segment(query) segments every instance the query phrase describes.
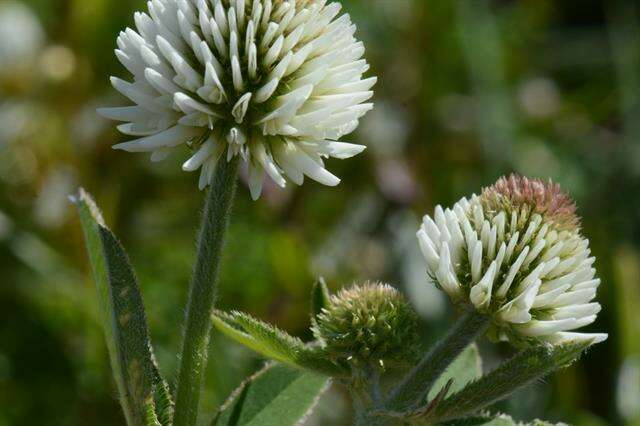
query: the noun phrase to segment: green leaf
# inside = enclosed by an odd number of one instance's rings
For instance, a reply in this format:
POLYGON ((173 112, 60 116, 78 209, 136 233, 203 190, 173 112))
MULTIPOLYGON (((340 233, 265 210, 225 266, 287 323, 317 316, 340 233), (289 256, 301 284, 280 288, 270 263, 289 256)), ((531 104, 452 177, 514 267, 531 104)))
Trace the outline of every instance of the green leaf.
POLYGON ((235 390, 219 411, 212 422, 211 426, 291 426, 299 424, 308 416, 330 383, 330 379, 324 376, 292 368, 282 364, 270 363, 235 390))
POLYGON ((211 318, 215 327, 229 337, 241 344, 265 356, 287 364, 295 365, 296 351, 301 351, 304 347, 304 343, 300 340, 268 324, 253 318, 246 314, 238 312, 232 312, 229 314, 217 311, 211 318))
POLYGON ((113 234, 106 226, 99 210, 92 198, 81 188, 79 194, 72 198, 79 212, 91 265, 100 300, 100 309, 114 376, 119 393, 119 397, 128 425, 156 425, 154 408, 154 366, 142 297, 132 268, 124 249, 113 234))
POLYGON ((482 376, 482 361, 476 344, 472 343, 463 351, 436 381, 428 396, 428 400, 432 400, 451 378, 453 381, 449 391, 454 393, 462 389, 468 383, 482 376))
POLYGON ((553 371, 566 366, 577 360, 591 342, 576 344, 567 344, 559 346, 542 345, 522 351, 490 373, 471 383, 439 404, 430 416, 430 420, 445 421, 452 420, 470 416, 488 406, 507 397, 515 391, 547 375, 553 371))
POLYGON ((152 400, 151 400, 145 405, 146 411, 146 421, 145 425, 148 426, 162 426, 162 425, 159 421, 155 411, 155 407, 152 400))
POLYGON ((305 368, 323 374, 334 376, 342 376, 349 374, 347 370, 328 361, 324 355, 323 350, 317 346, 307 345, 300 340, 271 325, 256 319, 244 313, 236 312, 227 313, 216 311, 212 316, 212 322, 217 329, 230 338, 264 356, 298 368, 305 368))
POLYGON ((154 377, 154 403, 159 423, 163 426, 168 426, 172 424, 174 409, 174 404, 167 382, 162 378, 154 359, 153 369, 154 377))
POLYGON ((312 292, 312 320, 315 321, 315 318, 321 313, 322 309, 328 305, 330 297, 330 293, 325 282, 324 278, 320 277, 314 284, 312 292))

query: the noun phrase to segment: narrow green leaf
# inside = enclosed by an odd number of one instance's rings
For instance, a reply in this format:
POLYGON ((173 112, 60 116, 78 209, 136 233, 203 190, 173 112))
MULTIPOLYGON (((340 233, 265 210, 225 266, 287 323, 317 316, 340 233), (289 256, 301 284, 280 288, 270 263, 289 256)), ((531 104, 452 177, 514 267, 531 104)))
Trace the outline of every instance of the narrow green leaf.
POLYGON ((319 277, 314 284, 312 292, 312 320, 315 321, 315 318, 321 313, 322 309, 328 305, 330 297, 330 293, 328 289, 325 281, 323 277, 319 277))
POLYGON ((220 331, 237 342, 265 356, 290 365, 295 365, 295 351, 305 347, 303 342, 272 326, 250 317, 246 314, 235 312, 228 314, 219 311, 212 315, 212 320, 215 327, 220 331))
POLYGON ((434 411, 430 418, 440 421, 452 420, 469 416, 494 403, 507 397, 515 391, 545 376, 553 371, 566 366, 578 359, 590 343, 582 343, 578 344, 568 344, 560 346, 539 346, 522 351, 490 373, 471 383, 461 390, 443 401, 434 411))
POLYGON ((331 380, 327 377, 289 367, 282 364, 271 363, 246 381, 237 389, 233 392, 217 414, 210 425, 215 426, 292 426, 300 424, 312 411, 322 394, 328 387, 331 380))
POLYGON ((448 392, 453 393, 457 392, 466 386, 470 382, 477 379, 482 376, 482 361, 476 344, 472 343, 463 351, 438 379, 434 384, 428 396, 428 400, 432 400, 447 383, 449 379, 454 380, 448 392))
POLYGON ((158 420, 162 426, 170 426, 172 423, 174 411, 174 403, 167 383, 162 377, 154 360, 153 368, 154 378, 154 398, 155 412, 156 410, 158 420))
POLYGON ((277 354, 282 354, 284 358, 295 361, 296 357, 296 353, 304 349, 304 343, 299 339, 269 324, 256 319, 246 314, 235 313, 236 322, 245 330, 264 345, 271 352, 277 354))
POLYGON ((128 425, 150 425, 149 407, 153 407, 154 368, 143 302, 133 270, 124 249, 114 235, 106 226, 99 210, 92 198, 81 188, 79 194, 72 198, 78 209, 84 233, 90 261, 100 300, 100 309, 114 376, 119 393, 120 400, 128 425))
POLYGON ((147 404, 146 405, 146 421, 145 425, 148 426, 163 426, 159 421, 156 412, 153 400, 149 400, 147 404))
POLYGON ((218 311, 212 315, 212 321, 215 327, 228 337, 237 342, 268 358, 299 368, 305 368, 319 373, 337 377, 342 377, 349 373, 346 369, 330 362, 324 354, 322 348, 316 345, 307 345, 300 340, 273 326, 252 317, 247 314, 238 312, 226 313, 218 311))

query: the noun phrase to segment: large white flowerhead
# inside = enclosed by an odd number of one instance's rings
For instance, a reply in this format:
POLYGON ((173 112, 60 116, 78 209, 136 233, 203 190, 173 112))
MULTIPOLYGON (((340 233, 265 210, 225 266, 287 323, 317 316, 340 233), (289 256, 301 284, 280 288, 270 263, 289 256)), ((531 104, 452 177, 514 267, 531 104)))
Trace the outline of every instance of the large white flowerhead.
POLYGON ((101 114, 111 119, 126 122, 118 127, 121 132, 138 138, 114 147, 133 152, 151 152, 153 161, 164 159, 174 147, 185 144, 194 152, 182 167, 188 171, 202 170, 199 185, 201 189, 210 182, 217 160, 224 155, 229 160, 238 154, 248 163, 250 187, 253 199, 260 197, 264 173, 283 188, 286 178, 300 185, 305 175, 327 185, 338 185, 339 179, 324 168, 323 157, 348 158, 361 152, 365 147, 336 141, 357 127, 359 120, 373 105, 367 102, 377 78, 362 79, 369 66, 363 58, 364 45, 354 38, 355 28, 348 14, 339 15, 341 4, 324 0, 152 0, 147 2, 148 14, 139 12, 134 15, 137 31, 128 28, 119 35, 116 55, 133 76, 133 83, 112 77, 113 86, 133 102, 133 106, 101 109, 101 114))
POLYGON ((590 256, 589 241, 581 235, 579 222, 573 201, 555 184, 513 175, 483 190, 481 195, 461 199, 451 208, 436 207, 434 217, 426 216, 417 234, 431 280, 448 294, 453 302, 465 309, 473 309, 492 316, 489 337, 525 344, 543 341, 555 344, 573 341, 603 341, 608 335, 570 332, 595 321, 601 306, 593 301, 600 279, 595 279, 594 258, 590 256))

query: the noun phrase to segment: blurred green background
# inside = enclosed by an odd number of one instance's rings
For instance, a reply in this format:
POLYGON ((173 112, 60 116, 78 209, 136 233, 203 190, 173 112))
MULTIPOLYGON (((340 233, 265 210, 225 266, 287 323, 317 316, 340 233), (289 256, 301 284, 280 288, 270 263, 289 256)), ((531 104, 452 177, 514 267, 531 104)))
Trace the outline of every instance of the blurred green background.
MULTIPOLYGON (((308 295, 315 277, 322 274, 333 289, 366 279, 390 281, 404 291, 425 320, 426 341, 442 334, 453 317, 442 294, 425 286, 425 272, 414 235, 422 215, 439 203, 448 204, 511 171, 557 180, 576 198, 603 283, 598 296, 604 308, 591 330, 611 333, 608 341, 593 348, 581 362, 497 406, 524 421, 537 417, 583 425, 640 425, 640 5, 628 0, 549 0, 344 0, 344 8, 354 17, 378 82, 375 107, 349 139, 370 147, 358 159, 330 162, 330 168, 344 180, 338 188, 327 188, 310 181, 300 188, 290 185, 285 192, 269 186, 259 202, 252 202, 244 184, 240 187, 223 265, 220 306, 247 311, 302 337, 308 337, 308 295)), ((123 425, 97 316, 96 295, 89 271, 78 219, 66 197, 81 185, 94 194, 110 225, 126 245, 141 281, 153 339, 164 375, 173 378, 189 274, 194 255, 194 237, 203 195, 196 187, 197 176, 179 169, 187 153, 177 153, 161 164, 150 164, 146 156, 113 151, 109 146, 123 139, 112 125, 95 114, 95 108, 123 102, 108 85, 108 75, 128 77, 113 55, 117 32, 133 24, 132 11, 145 7, 143 0, 0 0, 0 425, 123 425)), ((212 347, 203 407, 209 415, 241 379, 260 366, 263 361, 217 334, 212 347)), ((349 405, 338 387, 324 397, 319 412, 308 424, 349 424, 349 405)), ((484 344, 481 349, 488 369, 509 354, 509 347, 484 344)))

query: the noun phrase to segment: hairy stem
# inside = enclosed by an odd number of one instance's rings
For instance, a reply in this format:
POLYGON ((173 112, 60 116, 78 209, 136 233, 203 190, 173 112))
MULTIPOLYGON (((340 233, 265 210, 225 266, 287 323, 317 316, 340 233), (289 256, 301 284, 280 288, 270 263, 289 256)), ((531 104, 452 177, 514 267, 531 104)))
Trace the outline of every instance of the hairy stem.
POLYGON ((355 411, 355 426, 391 426, 397 424, 397 420, 387 416, 378 413, 371 410, 363 409, 359 409, 358 405, 354 405, 355 411))
POLYGON ((437 406, 432 416, 438 422, 451 420, 471 415, 488 406, 507 397, 517 390, 575 361, 592 342, 569 344, 554 347, 540 346, 524 350, 502 364, 492 372, 473 382, 460 391, 450 396, 437 406))
POLYGON ((191 426, 196 424, 198 411, 198 407, 203 378, 206 367, 207 355, 211 325, 210 316, 214 307, 217 291, 217 279, 225 235, 235 191, 238 166, 238 156, 228 162, 224 156, 218 162, 213 183, 207 193, 197 245, 197 257, 191 281, 187 306, 182 348, 177 384, 174 424, 178 426, 191 426))
POLYGON ((407 375, 400 384, 391 394, 385 406, 400 411, 415 408, 419 404, 424 404, 429 391, 435 382, 445 370, 466 347, 484 333, 489 326, 490 318, 475 311, 471 311, 460 318, 450 330, 446 336, 437 342, 421 360, 407 375))
POLYGON ((355 382, 350 383, 349 386, 353 402, 353 406, 355 413, 355 422, 356 426, 389 426, 393 423, 391 418, 383 415, 381 408, 382 401, 380 383, 380 371, 375 367, 367 367, 364 372, 364 376, 355 382))

